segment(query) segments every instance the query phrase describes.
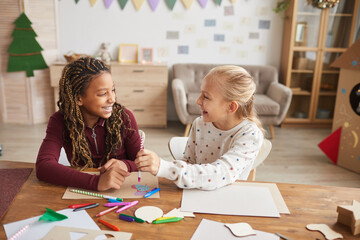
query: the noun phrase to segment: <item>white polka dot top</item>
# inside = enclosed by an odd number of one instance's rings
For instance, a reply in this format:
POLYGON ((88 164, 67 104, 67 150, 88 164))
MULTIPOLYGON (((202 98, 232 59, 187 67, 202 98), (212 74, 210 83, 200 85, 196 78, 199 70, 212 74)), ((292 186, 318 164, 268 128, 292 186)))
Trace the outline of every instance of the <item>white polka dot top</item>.
POLYGON ((211 123, 204 122, 202 117, 198 117, 193 123, 184 153, 183 159, 168 161, 161 159, 157 177, 164 177, 173 181, 178 187, 187 189, 194 188, 206 190, 212 190, 232 183, 238 180, 246 180, 250 172, 251 168, 263 142, 264 137, 261 131, 254 122, 248 120, 244 120, 232 129, 225 131, 218 129, 211 123))

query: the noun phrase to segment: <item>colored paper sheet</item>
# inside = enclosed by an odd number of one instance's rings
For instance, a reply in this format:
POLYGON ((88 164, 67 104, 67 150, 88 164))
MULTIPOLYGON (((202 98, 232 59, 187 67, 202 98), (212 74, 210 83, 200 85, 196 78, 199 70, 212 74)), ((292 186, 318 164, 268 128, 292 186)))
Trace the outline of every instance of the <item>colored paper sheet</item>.
POLYGON ((230 16, 234 15, 234 8, 231 4, 231 6, 225 6, 224 9, 224 15, 226 16, 230 16))
POLYGON ((257 32, 250 32, 249 35, 249 39, 259 39, 259 33, 257 32))
POLYGON ((94 6, 97 0, 89 0, 92 7, 93 6, 94 6))
MULTIPOLYGON (((233 235, 230 230, 226 227, 225 228, 224 223, 208 220, 203 218, 199 225, 192 237, 191 240, 216 240, 220 239, 233 240, 239 240, 240 238, 233 235)), ((241 237, 241 240, 279 240, 279 237, 274 234, 256 230, 255 229, 256 235, 245 236, 241 237)))
POLYGON ((199 3, 202 8, 205 8, 207 4, 208 0, 198 0, 199 3))
MULTIPOLYGON (((7 236, 9 238, 14 235, 17 231, 28 224, 33 224, 22 234, 20 239, 25 240, 39 240, 43 238, 54 226, 63 226, 81 228, 91 229, 96 230, 101 230, 98 226, 88 214, 86 211, 80 211, 74 212, 73 209, 65 209, 56 212, 64 215, 69 218, 62 221, 50 222, 39 222, 38 219, 42 216, 38 216, 15 222, 7 224, 4 224, 4 228, 7 236)), ((77 238, 73 235, 73 239, 78 239, 83 234, 79 233, 77 234, 77 238)), ((102 239, 106 239, 105 235, 102 239)))
POLYGON ((174 6, 176 2, 176 0, 166 0, 166 3, 170 10, 173 10, 174 6))
POLYGON ((76 5, 79 1, 80 0, 75 0, 76 5))
POLYGON ((144 0, 132 0, 133 3, 137 11, 139 10, 144 2, 144 0))
POLYGON ((148 0, 148 2, 153 12, 154 11, 155 11, 159 3, 159 0, 148 0))
POLYGON ((193 0, 182 0, 182 2, 186 9, 190 9, 191 6, 193 2, 193 0))
POLYGON ((129 0, 118 0, 120 6, 122 10, 123 10, 128 1, 129 0))
POLYGON ((113 2, 113 0, 104 0, 105 7, 108 9, 109 7, 110 9, 110 7, 113 2))
POLYGON ((268 20, 259 20, 259 29, 270 29, 270 21, 268 20))
POLYGON ((181 211, 199 213, 219 214, 226 215, 256 216, 269 217, 280 217, 279 212, 276 206, 269 189, 265 187, 242 186, 233 184, 233 185, 226 186, 212 191, 204 191, 192 189, 188 190, 184 188, 181 205, 181 211))
POLYGON ((205 19, 204 26, 207 27, 215 27, 216 25, 216 20, 214 19, 205 19))
POLYGON ((319 147, 334 164, 337 164, 338 158, 339 149, 340 143, 341 134, 342 126, 335 131, 318 144, 319 147))
POLYGON ((234 4, 235 2, 236 4, 236 0, 230 0, 230 2, 234 4))
MULTIPOLYGON (((101 192, 95 192, 105 195, 121 198, 143 198, 144 195, 152 189, 156 187, 159 187, 158 178, 147 172, 142 172, 141 178, 141 182, 138 182, 138 172, 132 172, 129 177, 127 177, 123 183, 122 187, 118 190, 113 189, 101 192)), ((98 197, 94 197, 86 195, 76 193, 69 191, 76 188, 68 187, 63 195, 63 199, 99 199, 98 197)), ((160 196, 159 191, 148 198, 159 198, 160 196)), ((89 190, 81 189, 80 190, 87 191, 89 190)))
POLYGON ((178 54, 189 54, 189 46, 178 46, 178 54))
POLYGON ((214 34, 214 41, 223 41, 221 42, 225 41, 225 35, 223 34, 214 34))
POLYGON ((179 39, 179 32, 177 31, 167 31, 166 34, 166 39, 179 39))

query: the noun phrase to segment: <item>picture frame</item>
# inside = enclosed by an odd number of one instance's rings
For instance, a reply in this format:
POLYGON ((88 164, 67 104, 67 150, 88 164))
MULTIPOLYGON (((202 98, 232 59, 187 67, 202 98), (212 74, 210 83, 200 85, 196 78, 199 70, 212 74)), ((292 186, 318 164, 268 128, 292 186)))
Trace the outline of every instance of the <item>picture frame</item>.
POLYGON ((299 44, 306 45, 307 41, 307 22, 297 22, 296 25, 296 31, 295 38, 295 42, 299 44))
POLYGON ((145 64, 153 64, 153 48, 141 48, 140 53, 141 57, 140 55, 140 63, 145 64))
POLYGON ((120 44, 119 47, 119 52, 118 61, 121 63, 138 63, 138 44, 120 44))

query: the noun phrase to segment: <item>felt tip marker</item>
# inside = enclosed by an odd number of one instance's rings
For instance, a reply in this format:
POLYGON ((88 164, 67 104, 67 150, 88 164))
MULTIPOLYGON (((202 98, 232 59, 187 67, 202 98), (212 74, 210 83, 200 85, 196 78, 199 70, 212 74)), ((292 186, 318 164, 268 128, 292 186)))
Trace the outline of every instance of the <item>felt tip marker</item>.
POLYGON ((153 224, 168 223, 173 222, 177 222, 183 219, 184 218, 176 217, 172 217, 168 218, 165 218, 161 220, 156 220, 152 222, 153 224))
POLYGON ((119 219, 130 222, 134 222, 135 220, 135 219, 131 217, 126 215, 120 214, 119 217, 119 219))
POLYGON ((108 203, 104 204, 105 207, 109 207, 120 206, 125 206, 130 204, 133 202, 118 202, 116 203, 108 203))
POLYGON ((108 199, 113 199, 119 201, 123 201, 123 199, 121 198, 119 198, 111 196, 105 195, 98 193, 90 192, 76 189, 72 189, 69 191, 74 192, 80 194, 82 194, 96 197, 108 199))
POLYGON ((124 206, 116 211, 116 213, 118 213, 131 207, 136 205, 138 202, 139 201, 134 201, 129 204, 124 206))
POLYGON ((111 208, 98 213, 96 216, 97 217, 103 216, 104 215, 118 208, 120 206, 116 206, 111 208))
POLYGON ((143 223, 146 221, 140 218, 138 218, 134 216, 123 214, 119 214, 121 215, 133 218, 136 222, 143 223))
POLYGON ((85 206, 73 209, 73 211, 77 211, 93 208, 99 206, 99 203, 95 203, 95 204, 85 206))
POLYGON ((101 223, 106 226, 115 231, 120 231, 120 229, 116 226, 105 221, 101 219, 98 219, 100 223, 101 223))
MULTIPOLYGON (((138 132, 140 136, 140 150, 143 150, 144 149, 145 133, 141 130, 138 131, 138 132)), ((138 174, 138 182, 142 181, 141 180, 141 172, 139 169, 138 174)))
POLYGON ((155 188, 153 189, 144 195, 144 198, 150 197, 152 195, 161 190, 159 189, 161 188, 155 188))
POLYGON ((94 204, 96 203, 86 203, 84 204, 78 204, 68 205, 70 206, 68 207, 73 209, 82 207, 94 204))

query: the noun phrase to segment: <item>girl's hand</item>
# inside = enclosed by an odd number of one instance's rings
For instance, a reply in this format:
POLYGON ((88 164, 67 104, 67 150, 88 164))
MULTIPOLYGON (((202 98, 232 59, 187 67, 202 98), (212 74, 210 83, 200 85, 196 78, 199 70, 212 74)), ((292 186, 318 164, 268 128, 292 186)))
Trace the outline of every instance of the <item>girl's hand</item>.
POLYGON ((98 191, 104 191, 110 189, 120 189, 120 188, 124 181, 126 177, 130 175, 130 173, 128 173, 128 169, 126 164, 123 161, 115 159, 110 159, 106 164, 101 167, 97 168, 100 172, 100 178, 98 184, 98 191))
POLYGON ((157 154, 149 150, 145 149, 144 150, 140 150, 137 154, 137 158, 135 159, 135 163, 138 169, 139 170, 145 172, 149 172, 154 175, 156 175, 159 169, 160 161, 160 159, 157 154))
POLYGON ((105 163, 106 164, 102 166, 97 169, 102 173, 106 172, 109 168, 114 167, 120 169, 121 169, 127 172, 128 170, 127 166, 123 161, 112 158, 113 159, 111 159, 105 163))

